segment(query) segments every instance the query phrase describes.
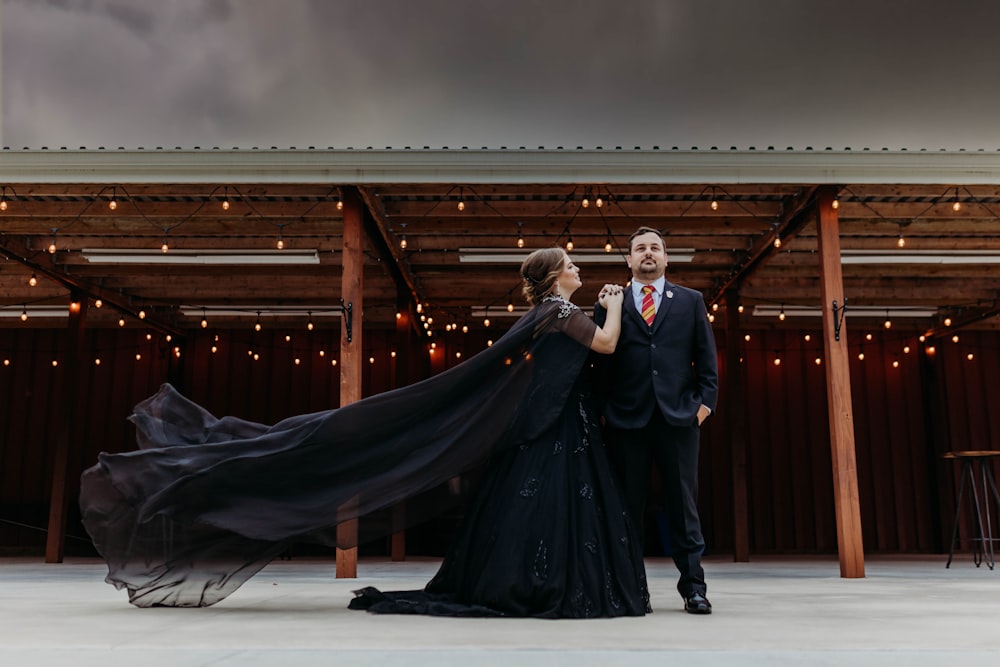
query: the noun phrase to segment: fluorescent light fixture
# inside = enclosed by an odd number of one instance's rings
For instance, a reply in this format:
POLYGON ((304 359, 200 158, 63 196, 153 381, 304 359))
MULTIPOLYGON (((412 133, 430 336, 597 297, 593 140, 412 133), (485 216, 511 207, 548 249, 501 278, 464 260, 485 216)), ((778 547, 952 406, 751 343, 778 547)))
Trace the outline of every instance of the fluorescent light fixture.
MULTIPOLYGON (((933 309, 913 307, 863 306, 855 306, 848 304, 845 316, 876 318, 885 319, 887 314, 891 318, 929 318, 937 315, 937 310, 933 309)), ((822 310, 817 307, 758 305, 753 308, 753 316, 777 318, 783 310, 786 317, 822 317, 822 310)))
POLYGON ((989 250, 908 250, 892 251, 888 252, 880 250, 847 249, 841 251, 841 263, 845 265, 849 264, 858 265, 891 264, 1000 264, 1000 252, 989 250))
POLYGON ((291 250, 227 250, 205 249, 172 249, 165 253, 160 250, 149 249, 83 248, 81 254, 90 263, 112 264, 169 265, 300 265, 307 264, 314 265, 320 263, 318 249, 291 250))
MULTIPOLYGON (((530 254, 531 250, 521 249, 486 248, 459 248, 460 263, 513 263, 520 264, 530 254)), ((601 249, 576 249, 568 253, 575 264, 614 264, 619 265, 625 263, 622 255, 616 251, 608 253, 601 249)), ((694 248, 667 248, 669 263, 690 263, 693 259, 695 252, 694 248)))
POLYGON ((288 306, 262 305, 231 306, 223 305, 213 305, 197 306, 189 305, 181 306, 180 310, 181 316, 195 318, 210 318, 214 317, 227 318, 258 318, 258 312, 260 316, 291 316, 312 317, 316 319, 331 317, 341 317, 340 305, 323 304, 323 305, 288 306))
POLYGON ((0 308, 0 317, 7 318, 20 318, 23 312, 27 313, 29 320, 36 318, 67 318, 69 314, 68 304, 62 307, 50 306, 31 306, 11 305, 6 307, 0 308))

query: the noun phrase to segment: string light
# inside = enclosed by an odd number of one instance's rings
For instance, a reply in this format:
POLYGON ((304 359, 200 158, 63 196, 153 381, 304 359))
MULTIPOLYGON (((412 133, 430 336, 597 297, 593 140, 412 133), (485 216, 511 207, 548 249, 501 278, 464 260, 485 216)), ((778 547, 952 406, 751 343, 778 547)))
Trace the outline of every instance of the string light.
POLYGON ((339 198, 336 203, 336 208, 338 211, 342 211, 344 207, 343 201, 339 198))
POLYGON ((739 306, 738 304, 737 310, 740 314, 744 313, 744 307, 741 303, 739 306))
POLYGON ((488 314, 488 306, 484 311, 484 319, 483 323, 484 327, 489 327, 491 323, 488 314))
MULTIPOLYGON (((311 312, 308 312, 308 319, 306 327, 308 331, 310 331, 314 330, 314 324, 311 316, 311 312)), ((397 313, 397 318, 398 320, 399 313, 397 313)))
POLYGON ((101 360, 98 356, 97 358, 95 358, 94 362, 96 366, 100 366, 101 364, 101 360))
POLYGON ((958 343, 959 341, 960 340, 958 335, 957 334, 952 337, 952 342, 954 343, 958 343))
POLYGON ((511 293, 509 290, 508 294, 508 298, 507 311, 509 312, 513 312, 514 310, 514 306, 511 295, 511 293))
POLYGON ((886 312, 886 318, 883 324, 884 328, 888 330, 892 327, 892 323, 889 317, 889 314, 887 310, 886 312))
POLYGON ((57 231, 53 230, 52 240, 50 244, 47 249, 50 254, 55 254, 57 250, 56 239, 56 232, 57 231))
POLYGON ((952 319, 950 317, 946 317, 943 322, 946 327, 950 327, 952 323, 952 319))
POLYGON ((970 361, 974 360, 974 354, 970 352, 970 353, 967 354, 967 359, 970 361))
POLYGON ((865 355, 863 351, 861 351, 860 353, 859 351, 858 357, 859 361, 863 361, 865 357, 865 355))
POLYGON ((595 201, 595 204, 597 208, 599 208, 603 207, 604 201, 599 194, 595 201))
POLYGON ((206 313, 205 309, 203 309, 203 318, 201 319, 200 326, 203 328, 207 328, 208 324, 206 313))
POLYGON ((807 333, 803 337, 806 342, 809 342, 811 339, 811 335, 807 333))
POLYGON ((141 353, 136 353, 135 357, 136 361, 140 361, 142 358, 142 357, 141 353))
POLYGON ((460 188, 460 192, 459 199, 457 206, 458 211, 464 211, 465 209, 464 197, 463 192, 463 188, 460 188))
POLYGON ((282 235, 280 232, 279 235, 276 245, 277 250, 283 250, 285 246, 282 235))
POLYGON ((816 357, 814 361, 815 365, 819 366, 822 362, 822 360, 820 357, 816 357))
POLYGON ((571 234, 568 238, 566 245, 566 249, 567 251, 571 251, 574 249, 574 245, 571 234))
POLYGON ((719 206, 718 202, 716 198, 716 189, 713 185, 712 190, 712 195, 710 205, 711 210, 716 211, 718 210, 719 206))
POLYGON ((839 209, 840 203, 838 198, 836 198, 831 202, 831 207, 835 210, 839 209))
POLYGON ((782 305, 778 317, 779 321, 783 321, 787 318, 786 317, 783 307, 783 303, 782 305))
POLYGON ((102 299, 99 298, 95 300, 95 307, 99 309, 103 307, 103 303, 102 299))
POLYGON ((37 277, 35 273, 32 273, 28 281, 29 286, 34 287, 37 285, 37 277))
POLYGON ((8 204, 6 198, 6 186, 3 186, 2 190, 2 194, 0 194, 0 211, 6 211, 8 208, 8 204))
POLYGON ((903 353, 905 354, 909 354, 911 350, 910 346, 909 345, 905 345, 903 348, 903 353))
POLYGON ((146 314, 145 310, 141 309, 140 309, 138 313, 139 320, 140 319, 144 319, 146 318, 146 314))
POLYGON ((524 248, 525 242, 521 228, 522 223, 518 223, 519 225, 518 234, 516 244, 518 248, 524 248))
POLYGON ((161 246, 161 252, 165 254, 169 252, 169 247, 168 242, 166 238, 165 237, 161 246))
POLYGON ((462 331, 464 333, 468 333, 469 329, 469 327, 466 323, 464 326, 463 324, 462 331))
POLYGON ((262 329, 262 324, 260 319, 260 315, 261 315, 260 311, 257 311, 257 318, 254 325, 254 330, 259 333, 262 329))
POLYGON ((26 311, 26 306, 27 305, 23 306, 22 312, 20 316, 21 321, 27 321, 28 317, 28 315, 26 311))
POLYGON ((776 356, 779 354, 775 352, 776 355, 773 361, 773 365, 777 367, 781 365, 782 361, 780 356, 776 356))
POLYGON ((222 204, 222 209, 227 212, 230 208, 230 202, 228 196, 228 185, 225 188, 225 193, 224 198, 222 204))
POLYGON ((959 198, 959 189, 957 186, 955 189, 955 197, 952 206, 953 211, 957 212, 961 210, 961 204, 959 198))
POLYGON ((403 234, 400 239, 399 244, 400 248, 404 250, 406 249, 408 244, 407 243, 406 235, 404 234, 403 234))
POLYGON ((613 249, 613 246, 612 241, 610 236, 609 236, 606 241, 604 248, 606 253, 611 253, 613 249))
POLYGON ((893 368, 898 368, 900 364, 899 363, 898 359, 894 359, 892 363, 893 368))
POLYGON ((900 248, 904 248, 906 244, 904 237, 903 230, 903 226, 901 223, 899 227, 900 228, 898 237, 897 242, 897 246, 900 248))
POLYGON ((118 322, 119 327, 125 327, 125 325, 126 323, 124 318, 120 318, 118 322))
POLYGON ((589 200, 588 196, 585 194, 582 200, 581 204, 582 208, 589 208, 590 201, 589 200))
POLYGON ((117 209, 118 205, 116 199, 116 188, 113 188, 112 196, 108 206, 109 206, 109 209, 113 211, 117 209))

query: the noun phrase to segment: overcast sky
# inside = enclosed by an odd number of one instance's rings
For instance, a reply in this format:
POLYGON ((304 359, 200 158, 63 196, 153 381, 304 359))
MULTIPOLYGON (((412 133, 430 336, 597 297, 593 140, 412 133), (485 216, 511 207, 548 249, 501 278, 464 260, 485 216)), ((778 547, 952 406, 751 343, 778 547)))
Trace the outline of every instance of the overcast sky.
POLYGON ((625 146, 740 147, 1000 148, 1000 2, 993 0, 251 0, 2 0, 2 142, 13 147, 293 146, 376 147, 625 146))

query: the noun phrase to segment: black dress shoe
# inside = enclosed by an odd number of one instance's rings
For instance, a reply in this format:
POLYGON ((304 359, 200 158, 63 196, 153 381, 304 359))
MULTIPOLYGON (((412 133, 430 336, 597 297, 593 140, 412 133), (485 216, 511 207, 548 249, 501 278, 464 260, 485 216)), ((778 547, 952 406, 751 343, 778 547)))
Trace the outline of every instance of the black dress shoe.
POLYGON ((703 595, 699 593, 693 593, 685 599, 685 610, 691 614, 712 614, 712 606, 708 599, 703 595))

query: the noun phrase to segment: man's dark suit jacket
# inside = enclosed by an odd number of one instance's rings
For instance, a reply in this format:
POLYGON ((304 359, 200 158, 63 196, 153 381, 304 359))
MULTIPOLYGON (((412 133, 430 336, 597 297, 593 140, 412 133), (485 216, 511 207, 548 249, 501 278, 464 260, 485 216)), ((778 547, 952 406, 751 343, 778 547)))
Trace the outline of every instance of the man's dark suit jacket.
MULTIPOLYGON (((702 295, 694 290, 666 282, 660 305, 652 327, 647 326, 636 308, 630 290, 626 289, 623 307, 621 335, 614 355, 596 360, 600 385, 599 391, 605 398, 605 418, 609 426, 621 429, 639 429, 649 423, 656 404, 668 423, 680 426, 697 424, 698 409, 702 403, 714 412, 718 395, 718 378, 715 340, 702 295)), ((595 305, 594 321, 602 327, 608 313, 599 305, 595 305)))

